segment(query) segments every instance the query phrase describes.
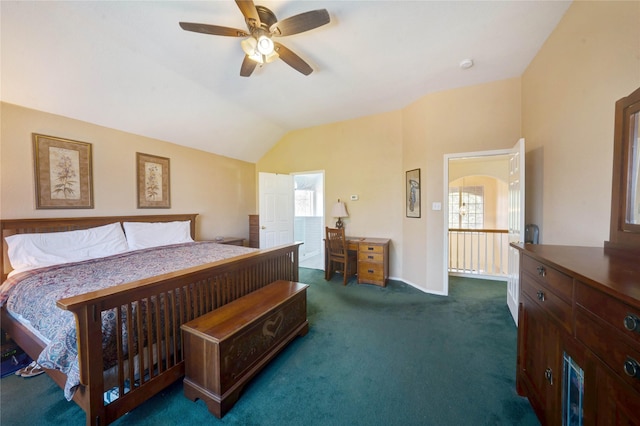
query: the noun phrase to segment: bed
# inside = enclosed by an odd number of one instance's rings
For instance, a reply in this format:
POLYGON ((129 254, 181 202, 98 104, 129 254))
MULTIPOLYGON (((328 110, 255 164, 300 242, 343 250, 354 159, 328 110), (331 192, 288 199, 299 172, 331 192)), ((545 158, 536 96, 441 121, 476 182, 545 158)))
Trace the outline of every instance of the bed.
MULTIPOLYGON (((298 281, 298 242, 269 249, 259 250, 249 249, 234 257, 213 261, 120 284, 57 300, 56 308, 73 315, 77 355, 77 373, 79 384, 75 386, 71 398, 86 412, 86 425, 104 425, 112 422, 184 376, 185 368, 180 326, 189 321, 277 280, 298 281), (113 323, 110 328, 105 325, 108 318, 113 323)), ((13 235, 84 230, 115 223, 166 222, 189 221, 189 234, 195 240, 195 225, 197 214, 178 215, 117 216, 101 217, 39 219, 16 219, 0 221, 0 230, 2 237, 2 254, 0 258, 0 268, 3 284, 12 269, 8 256, 8 246, 5 238, 13 235)), ((37 359, 49 343, 39 334, 9 313, 6 304, 0 310, 2 327, 32 359, 37 359)), ((44 369, 62 389, 68 386, 69 375, 55 369, 44 369)), ((183 246, 200 246, 205 243, 176 244, 175 250, 186 250, 183 246)), ((125 252, 117 261, 124 262, 125 252)))

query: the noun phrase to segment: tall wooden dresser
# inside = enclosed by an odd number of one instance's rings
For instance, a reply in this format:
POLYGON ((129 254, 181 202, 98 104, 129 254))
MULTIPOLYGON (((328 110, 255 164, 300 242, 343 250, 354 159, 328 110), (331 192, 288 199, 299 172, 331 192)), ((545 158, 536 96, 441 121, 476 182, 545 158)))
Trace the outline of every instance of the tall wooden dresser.
POLYGON ((519 393, 528 397, 542 424, 555 425, 581 424, 571 420, 582 416, 584 425, 640 425, 640 261, 640 257, 629 252, 599 248, 537 245, 514 245, 520 252, 520 289, 516 386, 519 393))
POLYGON ((260 248, 260 238, 259 219, 259 215, 249 215, 249 247, 256 248, 260 248))

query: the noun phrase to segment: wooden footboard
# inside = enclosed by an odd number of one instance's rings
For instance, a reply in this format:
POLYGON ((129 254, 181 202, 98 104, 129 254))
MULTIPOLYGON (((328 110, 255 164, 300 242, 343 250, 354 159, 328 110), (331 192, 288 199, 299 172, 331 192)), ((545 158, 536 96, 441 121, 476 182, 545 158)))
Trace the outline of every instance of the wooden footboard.
POLYGON ((174 382, 184 376, 184 358, 180 330, 182 324, 279 279, 298 281, 298 243, 249 254, 111 288, 61 300, 57 303, 60 308, 72 312, 76 316, 82 400, 77 402, 87 411, 87 425, 102 425, 110 423, 174 382), (117 382, 113 393, 119 396, 106 405, 104 398, 105 387, 102 321, 102 314, 114 309, 118 323, 116 374, 117 382))

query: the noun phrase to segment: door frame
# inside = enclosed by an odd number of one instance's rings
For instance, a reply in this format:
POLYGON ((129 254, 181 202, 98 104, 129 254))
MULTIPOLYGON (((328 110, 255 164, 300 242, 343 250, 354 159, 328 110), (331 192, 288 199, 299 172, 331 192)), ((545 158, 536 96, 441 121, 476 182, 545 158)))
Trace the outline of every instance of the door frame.
MULTIPOLYGON (((321 236, 320 245, 322 248, 324 245, 324 235, 326 216, 325 212, 327 207, 325 193, 326 189, 325 174, 325 170, 313 170, 315 171, 310 171, 292 172, 291 175, 293 176, 294 184, 294 204, 295 202, 295 177, 301 175, 321 175, 322 183, 322 191, 321 196, 322 198, 323 208, 319 210, 322 216, 321 225, 319 231, 321 236)), ((322 265, 325 265, 324 259, 325 253, 321 248, 320 253, 322 260, 322 265)), ((295 205, 294 207, 294 222, 295 220, 295 205)))
POLYGON ((449 160, 453 159, 474 158, 500 156, 506 156, 513 153, 513 148, 505 149, 467 152, 462 153, 444 154, 443 197, 443 203, 442 203, 444 231, 443 240, 445 249, 443 259, 444 280, 443 295, 449 296, 449 275, 448 271, 449 261, 449 234, 449 202, 449 160))

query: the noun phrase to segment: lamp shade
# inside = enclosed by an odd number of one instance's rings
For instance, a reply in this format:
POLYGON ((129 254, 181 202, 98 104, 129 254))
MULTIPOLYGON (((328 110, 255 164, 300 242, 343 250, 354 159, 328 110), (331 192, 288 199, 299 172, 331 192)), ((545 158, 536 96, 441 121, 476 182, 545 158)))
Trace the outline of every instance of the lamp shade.
POLYGON ((333 205, 331 213, 332 216, 340 218, 349 216, 344 203, 339 200, 338 201, 338 202, 333 205))
POLYGON ((246 54, 250 56, 254 54, 257 48, 257 41, 254 37, 250 37, 241 41, 241 46, 243 50, 246 54))

